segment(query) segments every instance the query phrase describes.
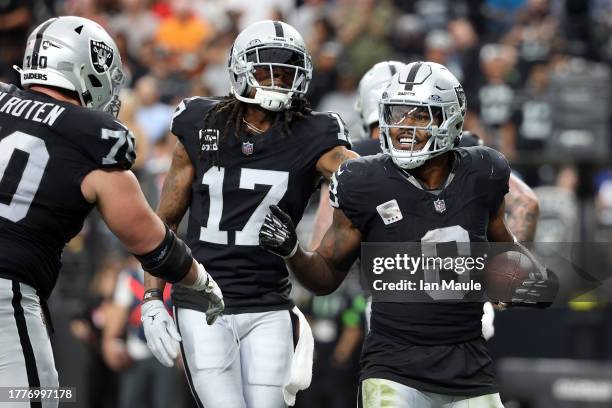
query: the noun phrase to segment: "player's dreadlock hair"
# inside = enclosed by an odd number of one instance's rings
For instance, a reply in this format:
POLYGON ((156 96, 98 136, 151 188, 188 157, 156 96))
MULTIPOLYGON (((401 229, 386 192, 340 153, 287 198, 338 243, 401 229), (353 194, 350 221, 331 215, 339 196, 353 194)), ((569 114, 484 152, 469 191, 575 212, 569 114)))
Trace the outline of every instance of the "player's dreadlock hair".
MULTIPOLYGON (((223 135, 217 144, 219 148, 215 151, 206 151, 200 148, 200 151, 206 161, 210 162, 214 166, 221 166, 221 157, 222 141, 232 133, 234 137, 239 138, 243 118, 247 104, 238 100, 232 95, 228 95, 220 99, 217 104, 206 113, 203 119, 205 128, 210 128, 218 115, 229 113, 225 122, 225 126, 222 132, 223 135)), ((291 107, 278 113, 272 126, 282 126, 282 134, 286 137, 291 137, 291 132, 290 127, 293 121, 302 119, 312 111, 308 102, 302 95, 293 99, 291 107)), ((201 139, 201 143, 205 140, 201 139)))

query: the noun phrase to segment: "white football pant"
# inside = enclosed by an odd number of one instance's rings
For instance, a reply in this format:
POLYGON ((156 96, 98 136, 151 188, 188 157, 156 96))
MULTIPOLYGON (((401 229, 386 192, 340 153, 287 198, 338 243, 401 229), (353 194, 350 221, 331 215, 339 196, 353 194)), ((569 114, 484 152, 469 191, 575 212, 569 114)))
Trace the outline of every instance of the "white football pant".
POLYGON ((189 384, 200 408, 285 408, 282 389, 290 367, 294 347, 292 321, 289 310, 229 315, 221 315, 211 327, 206 324, 206 317, 203 312, 182 308, 176 308, 175 315, 178 329, 182 339, 182 351, 185 370, 189 384))
POLYGON ((376 378, 369 378, 361 382, 358 404, 358 408, 381 408, 385 407, 418 408, 504 408, 498 393, 479 396, 475 397, 459 396, 452 396, 428 392, 420 391, 414 388, 389 380, 376 378))
MULTIPOLYGON (((40 300, 34 289, 28 285, 0 277, 0 387, 30 387, 53 388, 59 387, 58 376, 55 366, 50 340, 42 315, 40 300)), ((42 402, 1 402, 0 406, 10 408, 23 408, 30 407, 53 408, 58 407, 58 400, 47 400, 42 402)))

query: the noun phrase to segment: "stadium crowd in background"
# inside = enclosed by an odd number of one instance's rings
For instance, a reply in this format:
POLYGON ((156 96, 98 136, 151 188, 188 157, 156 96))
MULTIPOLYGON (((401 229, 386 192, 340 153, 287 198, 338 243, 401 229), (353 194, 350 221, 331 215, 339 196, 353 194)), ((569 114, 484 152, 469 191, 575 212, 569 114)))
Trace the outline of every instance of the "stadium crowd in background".
MULTIPOLYGON (((137 141, 137 160, 134 168, 149 202, 155 208, 176 140, 169 130, 174 108, 187 96, 228 95, 227 55, 237 33, 251 23, 265 18, 290 22, 302 34, 313 57, 314 73, 307 99, 316 110, 338 112, 347 124, 353 140, 365 138, 355 106, 357 81, 375 63, 386 60, 410 62, 424 59, 446 65, 463 84, 469 102, 465 128, 479 134, 486 144, 503 151, 514 169, 539 195, 541 220, 536 240, 552 241, 609 240, 612 234, 612 142, 610 138, 612 82, 612 0, 301 0, 7 0, 0 3, 0 81, 19 84, 19 78, 12 65, 21 66, 27 35, 39 22, 56 15, 78 15, 94 20, 109 31, 119 47, 128 81, 121 95, 123 103, 119 118, 133 131, 137 141)), ((71 330, 58 330, 53 340, 61 384, 81 386, 91 407, 137 407, 132 403, 116 406, 119 393, 109 399, 110 390, 134 383, 134 373, 151 369, 145 365, 158 363, 147 354, 120 357, 104 334, 110 309, 120 307, 128 338, 140 336, 129 316, 133 307, 126 281, 138 282, 138 273, 97 214, 92 214, 80 235, 67 248, 57 290, 50 304, 59 326, 70 326, 71 330), (120 272, 124 287, 114 288, 120 272), (111 388, 97 387, 102 380, 111 388)), ((362 319, 356 311, 359 294, 348 285, 331 298, 302 300, 315 326, 319 318, 328 330, 315 337, 330 372, 341 374, 355 365, 355 346, 339 344, 349 335, 360 340, 362 319)), ((314 381, 307 401, 333 401, 331 394, 340 392, 328 381, 314 381)), ((305 216, 299 232, 310 235, 312 208, 305 216)), ((354 398, 338 398, 330 408, 354 406, 354 398)), ((346 395, 354 395, 355 381, 346 379, 346 395)), ((612 357, 610 347, 591 358, 612 357)), ((184 389, 185 406, 191 405, 188 389, 184 389)), ((124 330, 113 326, 113 337, 124 330)), ((177 368, 176 378, 184 376, 177 368)))

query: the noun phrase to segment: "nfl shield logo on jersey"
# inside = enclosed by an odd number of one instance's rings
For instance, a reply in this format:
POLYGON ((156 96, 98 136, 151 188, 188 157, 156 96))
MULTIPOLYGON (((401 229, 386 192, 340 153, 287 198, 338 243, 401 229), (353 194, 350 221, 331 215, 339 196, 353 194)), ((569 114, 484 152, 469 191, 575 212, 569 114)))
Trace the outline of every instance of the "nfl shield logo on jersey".
POLYGON ((437 213, 444 213, 446 210, 445 200, 439 199, 434 201, 434 207, 437 213))
POLYGON ((254 144, 250 142, 243 142, 242 145, 242 153, 245 155, 252 155, 254 150, 254 144))

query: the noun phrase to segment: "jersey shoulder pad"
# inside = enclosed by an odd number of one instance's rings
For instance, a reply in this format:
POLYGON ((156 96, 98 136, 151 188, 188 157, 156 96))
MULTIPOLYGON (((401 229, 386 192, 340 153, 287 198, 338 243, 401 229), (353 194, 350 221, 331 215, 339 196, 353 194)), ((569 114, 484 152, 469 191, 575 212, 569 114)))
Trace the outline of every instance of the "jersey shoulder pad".
POLYGON ((134 137, 131 131, 112 115, 106 112, 76 106, 69 108, 66 115, 62 115, 57 130, 59 134, 70 139, 91 162, 91 168, 118 169, 126 170, 131 168, 136 158, 134 137))
POLYGON ((209 110, 217 104, 220 100, 219 98, 197 97, 183 99, 176 109, 172 117, 171 130, 179 139, 195 129, 201 128, 204 117, 209 110))
POLYGON ((333 207, 346 209, 353 206, 364 199, 367 195, 368 188, 371 184, 371 181, 376 181, 384 161, 385 156, 381 154, 374 156, 367 156, 355 158, 342 163, 338 170, 332 176, 330 182, 330 203, 333 207))
POLYGON ((510 167, 505 157, 499 152, 489 147, 483 146, 477 146, 461 149, 471 156, 470 169, 476 173, 479 180, 479 185, 484 189, 483 192, 487 198, 488 206, 490 213, 497 211, 504 199, 505 194, 509 191, 509 187, 510 167))
POLYGON ((309 119, 308 128, 319 136, 327 141, 335 143, 338 145, 344 145, 349 148, 351 147, 351 141, 348 129, 346 125, 339 114, 330 111, 326 112, 322 112, 312 111, 308 117, 309 119))
POLYGON ((471 158, 470 166, 480 175, 492 180, 501 180, 508 179, 510 174, 510 167, 508 162, 504 155, 495 149, 485 146, 475 146, 471 147, 463 148, 458 149, 466 153, 471 158))
POLYGON ((193 163, 196 163, 201 149, 202 137, 211 147, 218 145, 220 135, 218 129, 206 129, 204 125, 204 118, 210 110, 219 103, 220 98, 194 97, 185 99, 178 105, 173 116, 171 124, 171 131, 175 135, 186 150, 193 163))

